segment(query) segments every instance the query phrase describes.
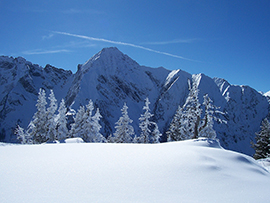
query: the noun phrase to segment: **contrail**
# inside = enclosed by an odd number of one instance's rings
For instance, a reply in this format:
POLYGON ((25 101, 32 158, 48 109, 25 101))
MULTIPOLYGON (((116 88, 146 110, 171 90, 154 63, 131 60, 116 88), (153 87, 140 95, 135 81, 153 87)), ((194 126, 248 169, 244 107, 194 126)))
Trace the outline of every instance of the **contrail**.
POLYGON ((53 31, 54 33, 64 35, 80 38, 89 40, 94 41, 99 41, 114 44, 128 46, 145 50, 156 53, 169 56, 172 57, 195 62, 199 62, 201 61, 186 58, 181 56, 172 54, 165 52, 155 50, 145 47, 142 46, 129 43, 116 41, 104 39, 102 38, 97 38, 81 35, 69 33, 65 32, 53 31))
POLYGON ((169 41, 165 41, 151 42, 145 42, 140 44, 153 45, 164 45, 171 44, 186 43, 184 44, 188 43, 192 43, 192 42, 200 40, 201 39, 193 38, 191 39, 177 39, 169 41))
POLYGON ((65 49, 61 49, 59 50, 35 50, 29 51, 25 51, 22 53, 28 55, 32 55, 47 54, 61 53, 64 52, 72 52, 70 51, 65 49))

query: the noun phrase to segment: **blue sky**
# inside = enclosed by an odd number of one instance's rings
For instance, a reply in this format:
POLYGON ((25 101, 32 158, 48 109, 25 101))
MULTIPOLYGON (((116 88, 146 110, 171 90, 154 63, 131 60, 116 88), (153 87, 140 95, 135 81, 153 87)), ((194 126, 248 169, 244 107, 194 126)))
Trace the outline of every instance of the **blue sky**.
POLYGON ((92 56, 105 47, 116 46, 119 50, 128 55, 142 65, 153 67, 163 66, 167 69, 181 69, 193 74, 198 73, 203 73, 211 77, 222 77, 232 84, 241 85, 248 85, 259 91, 270 91, 270 1, 266 0, 223 0, 207 0, 173 0, 169 1, 149 0, 78 0, 74 1, 68 0, 23 0, 0 0, 0 48, 0 55, 6 55, 15 57, 21 56, 32 62, 44 66, 49 64, 76 72, 77 64, 86 62, 92 56))

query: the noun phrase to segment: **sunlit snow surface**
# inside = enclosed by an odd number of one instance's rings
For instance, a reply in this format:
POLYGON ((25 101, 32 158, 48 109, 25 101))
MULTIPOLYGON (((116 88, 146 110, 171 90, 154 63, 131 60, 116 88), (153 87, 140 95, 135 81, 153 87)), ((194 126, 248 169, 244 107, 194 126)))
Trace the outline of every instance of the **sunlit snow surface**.
POLYGON ((118 202, 185 202, 238 202, 269 202, 270 182, 270 174, 252 158, 235 152, 222 149, 217 141, 204 139, 160 144, 109 144, 75 143, 79 140, 70 140, 66 143, 35 145, 20 145, 0 144, 0 203, 24 202, 30 203, 43 202, 118 202))

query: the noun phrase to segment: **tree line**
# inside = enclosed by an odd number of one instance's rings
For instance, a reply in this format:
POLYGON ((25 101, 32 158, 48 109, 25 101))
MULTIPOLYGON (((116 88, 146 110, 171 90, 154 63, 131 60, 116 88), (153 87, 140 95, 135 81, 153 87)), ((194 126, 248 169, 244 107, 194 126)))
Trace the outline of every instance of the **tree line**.
MULTIPOLYGON (((59 108, 53 90, 51 90, 48 98, 49 104, 47 103, 45 89, 40 89, 36 105, 37 110, 29 124, 26 130, 18 125, 15 131, 18 139, 24 144, 38 144, 46 142, 52 142, 56 140, 62 140, 67 138, 80 137, 86 142, 135 143, 159 143, 162 135, 159 130, 158 125, 153 120, 154 113, 152 114, 149 106, 150 102, 148 98, 145 99, 145 103, 143 107, 143 112, 139 119, 140 134, 136 136, 132 124, 133 120, 128 117, 128 107, 125 102, 121 110, 122 115, 115 124, 115 133, 105 136, 100 133, 101 126, 99 123, 102 117, 98 107, 95 112, 92 100, 85 106, 80 106, 77 112, 73 109, 67 110, 64 99, 61 100, 59 108), (73 121, 68 128, 67 117, 68 114, 72 116, 73 121)), ((223 113, 214 104, 207 94, 203 96, 204 100, 201 105, 198 98, 199 91, 195 81, 188 81, 189 87, 189 94, 183 106, 179 106, 172 120, 166 133, 167 141, 177 141, 189 139, 194 139, 201 137, 216 138, 216 133, 213 127, 214 121, 225 122, 217 116, 223 113)))
MULTIPOLYGON (((133 120, 128 117, 128 107, 125 102, 121 110, 122 115, 115 124, 115 132, 107 137, 103 136, 100 132, 101 126, 99 122, 102 117, 98 108, 94 111, 94 105, 91 99, 86 106, 80 106, 77 112, 72 109, 67 110, 64 99, 61 100, 59 108, 52 89, 48 97, 49 105, 46 100, 46 94, 44 89, 40 89, 39 92, 36 106, 37 110, 26 129, 24 129, 18 125, 14 132, 22 144, 38 144, 48 142, 53 142, 56 140, 63 140, 67 138, 81 137, 85 142, 118 143, 159 143, 162 135, 159 130, 158 125, 153 120, 154 113, 152 114, 149 106, 150 102, 148 98, 145 99, 145 104, 143 107, 143 112, 139 119, 140 134, 136 136, 132 124, 133 120), (66 118, 71 114, 73 122, 69 125, 66 118)), ((225 113, 221 111, 213 103, 207 93, 203 97, 203 103, 201 104, 198 97, 199 91, 196 82, 188 80, 189 93, 183 106, 179 105, 166 133, 168 142, 190 139, 196 139, 199 137, 216 138, 216 132, 213 127, 215 122, 227 122, 219 117, 225 113)), ((254 158, 258 159, 270 157, 270 123, 266 117, 262 122, 260 131, 256 133, 255 142, 250 142, 255 151, 254 158)))
POLYGON ((128 117, 128 107, 125 102, 122 109, 121 108, 122 115, 116 123, 115 126, 116 131, 111 135, 106 138, 100 133, 101 126, 99 122, 102 117, 99 111, 99 107, 94 114, 94 105, 91 99, 86 106, 81 106, 77 112, 73 109, 69 110, 66 108, 64 99, 62 99, 58 109, 57 101, 52 90, 50 90, 49 100, 49 104, 47 108, 46 94, 44 89, 40 89, 38 94, 37 105, 36 103, 37 110, 33 116, 26 130, 18 125, 15 131, 15 133, 22 144, 39 144, 47 142, 53 142, 57 140, 62 140, 69 138, 80 137, 86 142, 99 142, 104 143, 108 142, 115 143, 159 143, 160 141, 161 134, 156 123, 150 119, 154 116, 150 112, 149 106, 150 102, 147 97, 143 108, 144 112, 139 119, 141 132, 140 136, 136 136, 132 125, 130 124, 134 121, 128 117), (73 117, 73 121, 68 129, 67 117, 69 113, 73 117))

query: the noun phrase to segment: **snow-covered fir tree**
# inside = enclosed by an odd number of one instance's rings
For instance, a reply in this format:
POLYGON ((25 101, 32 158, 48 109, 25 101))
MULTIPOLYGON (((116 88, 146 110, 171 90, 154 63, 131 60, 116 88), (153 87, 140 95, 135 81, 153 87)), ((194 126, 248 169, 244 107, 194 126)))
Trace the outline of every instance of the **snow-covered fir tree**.
POLYGON ((84 120, 85 108, 84 106, 80 106, 79 110, 76 113, 74 119, 74 123, 71 124, 71 128, 69 133, 69 137, 73 138, 74 137, 81 137, 82 139, 83 128, 84 120))
POLYGON ((47 109, 47 114, 46 131, 46 140, 51 142, 55 140, 56 140, 56 117, 55 113, 57 109, 57 101, 54 94, 53 90, 50 90, 50 94, 48 98, 50 102, 49 107, 47 109))
POLYGON ((140 135, 139 137, 135 136, 134 139, 134 143, 157 143, 161 136, 159 131, 158 126, 152 119, 152 117, 155 115, 150 112, 150 106, 149 108, 150 102, 148 98, 145 99, 145 104, 143 107, 144 113, 140 116, 139 121, 140 121, 139 126, 141 130, 140 135))
POLYGON ((162 135, 159 130, 158 125, 156 123, 152 122, 152 123, 154 126, 153 132, 152 133, 153 143, 160 143, 160 138, 162 135))
POLYGON ((15 130, 15 135, 17 135, 17 139, 20 140, 21 144, 33 144, 33 142, 32 138, 27 131, 25 133, 25 131, 21 126, 20 128, 19 124, 15 130))
POLYGON ((209 98, 208 94, 204 95, 204 101, 202 106, 199 101, 198 96, 199 91, 195 81, 193 81, 192 86, 189 80, 189 94, 187 98, 185 103, 182 108, 179 106, 175 114, 167 132, 166 131, 168 141, 177 141, 187 139, 196 139, 199 137, 216 138, 216 133, 213 128, 214 120, 220 122, 227 122, 214 115, 216 114, 223 115, 224 113, 218 110, 219 108, 213 105, 213 101, 209 98))
POLYGON ((75 114, 74 123, 72 123, 70 131, 68 131, 67 126, 67 109, 65 105, 65 101, 62 99, 59 107, 57 116, 55 113, 57 109, 57 102, 52 89, 49 97, 50 103, 48 108, 46 109, 47 102, 46 101, 46 94, 44 89, 40 89, 36 106, 37 106, 37 111, 34 115, 26 131, 18 125, 17 129, 14 131, 18 139, 23 143, 32 143, 37 144, 50 141, 51 142, 55 140, 62 140, 68 137, 80 137, 86 142, 107 142, 106 140, 100 132, 101 126, 99 123, 101 116, 98 108, 94 116, 92 116, 92 112, 94 109, 93 102, 90 100, 86 108, 83 106, 80 107, 77 113, 72 109, 72 115, 75 114))
POLYGON ((91 99, 86 107, 86 110, 84 115, 83 117, 84 121, 83 126, 83 138, 85 142, 104 142, 105 140, 105 139, 100 132, 101 126, 99 123, 101 117, 102 117, 100 113, 98 107, 94 116, 92 116, 92 113, 94 109, 94 106, 92 101, 91 99))
POLYGON ((193 80, 192 85, 189 79, 188 81, 189 85, 189 94, 183 107, 184 111, 183 110, 184 114, 183 116, 186 121, 185 123, 185 127, 187 134, 186 136, 192 139, 197 139, 199 136, 199 127, 201 119, 202 109, 201 110, 201 105, 198 98, 199 90, 198 88, 195 80, 193 80))
POLYGON ((103 127, 99 124, 99 122, 102 117, 100 113, 99 109, 98 107, 95 114, 92 118, 92 127, 93 125, 92 129, 91 133, 92 133, 93 142, 107 142, 107 141, 104 136, 100 133, 100 129, 103 127))
POLYGON ((106 140, 100 132, 101 126, 99 123, 101 117, 102 117, 100 113, 98 107, 94 116, 93 114, 94 106, 92 100, 89 100, 89 103, 85 106, 87 107, 81 106, 79 109, 74 118, 74 123, 71 124, 71 128, 69 133, 69 137, 78 137, 82 138, 85 142, 107 142, 106 140))
POLYGON ((125 102, 122 109, 121 108, 122 115, 116 123, 116 127, 115 125, 116 130, 114 134, 114 136, 113 141, 117 143, 131 143, 132 141, 132 137, 134 134, 134 128, 129 124, 133 122, 133 120, 129 118, 127 108, 128 110, 128 108, 125 102))
POLYGON ((199 132, 199 136, 201 137, 205 137, 213 139, 217 138, 216 137, 216 132, 213 128, 214 123, 213 119, 217 120, 217 119, 214 115, 214 114, 218 108, 217 107, 213 105, 213 102, 209 97, 207 93, 205 96, 204 94, 204 100, 203 105, 205 110, 204 113, 204 117, 202 120, 201 127, 200 125, 199 132))
POLYGON ((182 107, 178 106, 178 108, 170 124, 168 131, 166 132, 167 136, 167 140, 168 142, 173 141, 177 141, 189 139, 189 137, 187 137, 188 133, 186 127, 184 126, 187 126, 186 122, 183 116, 183 111, 182 107))
POLYGON ((95 135, 93 135, 92 131, 93 126, 93 122, 92 113, 94 109, 94 106, 92 100, 89 100, 89 102, 86 106, 86 109, 84 114, 83 117, 82 131, 81 138, 86 142, 93 142, 94 138, 95 140, 95 135))
POLYGON ((139 119, 140 123, 139 124, 140 130, 141 128, 140 139, 139 143, 150 143, 151 141, 151 124, 150 120, 152 116, 153 118, 153 114, 150 113, 150 108, 149 106, 150 102, 148 98, 146 98, 145 101, 145 107, 144 105, 143 110, 145 110, 144 114, 141 115, 139 119))
POLYGON ((38 98, 36 106, 37 107, 37 111, 34 115, 32 119, 32 120, 28 126, 27 133, 28 131, 29 135, 32 139, 34 144, 39 144, 47 141, 47 136, 46 138, 47 132, 47 127, 46 129, 47 123, 47 117, 46 106, 47 102, 46 101, 46 94, 44 89, 40 89, 39 91, 38 98))
POLYGON ((261 130, 257 133, 256 134, 256 138, 255 136, 256 143, 252 143, 252 147, 254 148, 255 152, 254 156, 252 156, 256 159, 259 159, 266 158, 270 156, 270 124, 267 118, 266 118, 262 121, 261 126, 261 130))
POLYGON ((57 130, 56 139, 58 140, 62 140, 66 138, 67 138, 68 134, 67 123, 67 118, 66 114, 67 110, 64 99, 62 99, 58 110, 58 114, 57 118, 58 116, 57 123, 57 130))
POLYGON ((216 137, 216 132, 213 128, 214 123, 212 118, 211 117, 208 121, 206 126, 203 127, 205 128, 200 129, 199 133, 199 137, 207 137, 205 138, 215 139, 216 137))

